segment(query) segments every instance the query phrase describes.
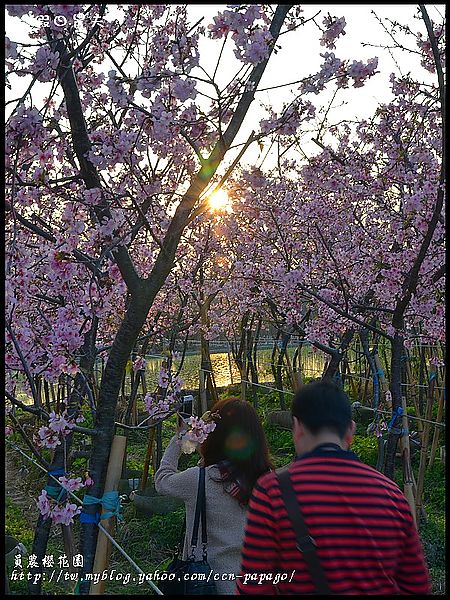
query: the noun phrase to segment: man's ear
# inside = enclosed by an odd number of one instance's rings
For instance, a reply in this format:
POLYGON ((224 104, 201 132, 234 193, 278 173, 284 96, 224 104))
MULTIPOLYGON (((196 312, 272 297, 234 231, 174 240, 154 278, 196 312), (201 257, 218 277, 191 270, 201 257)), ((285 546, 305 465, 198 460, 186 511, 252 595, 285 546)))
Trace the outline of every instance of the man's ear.
POLYGON ((294 439, 297 439, 298 437, 302 437, 304 430, 303 424, 301 423, 297 417, 293 416, 292 421, 293 419, 293 433, 294 439))
POLYGON ((349 426, 345 435, 344 440, 348 447, 350 446, 353 440, 356 430, 356 425, 355 421, 352 420, 349 426))

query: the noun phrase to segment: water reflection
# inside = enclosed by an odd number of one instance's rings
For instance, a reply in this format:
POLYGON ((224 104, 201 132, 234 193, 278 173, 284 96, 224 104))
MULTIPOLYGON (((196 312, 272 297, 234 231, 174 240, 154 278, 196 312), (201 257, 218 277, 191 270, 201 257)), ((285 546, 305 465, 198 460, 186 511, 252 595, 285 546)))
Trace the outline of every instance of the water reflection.
MULTIPOLYGON (((239 371, 232 357, 225 352, 211 354, 211 359, 216 385, 221 387, 241 382, 239 371)), ((184 363, 180 374, 184 381, 185 389, 197 389, 199 385, 199 371, 201 358, 199 354, 192 354, 185 357, 184 363)), ((302 371, 306 377, 321 377, 325 362, 323 356, 309 351, 302 356, 302 371)), ((271 366, 271 349, 258 350, 256 362, 259 382, 274 382, 271 366)), ((147 384, 150 388, 156 384, 163 358, 149 358, 147 364, 147 384)), ((285 367, 282 368, 283 380, 287 380, 285 367)), ((288 354, 292 361, 294 352, 293 350, 288 354)))

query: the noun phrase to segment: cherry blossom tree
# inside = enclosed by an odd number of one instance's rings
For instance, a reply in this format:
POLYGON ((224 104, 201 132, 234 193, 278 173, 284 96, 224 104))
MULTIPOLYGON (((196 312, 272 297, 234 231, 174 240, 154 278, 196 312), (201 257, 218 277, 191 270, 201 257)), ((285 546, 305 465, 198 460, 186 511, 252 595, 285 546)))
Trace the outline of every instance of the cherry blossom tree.
MULTIPOLYGON (((325 145, 321 139, 315 139, 321 151, 303 166, 285 157, 271 177, 249 172, 246 186, 241 175, 239 196, 241 223, 248 237, 242 243, 251 253, 234 276, 252 280, 259 294, 272 301, 287 323, 296 326, 302 321, 307 310, 311 311, 304 328, 307 338, 327 348, 344 344, 334 356, 339 357, 357 328, 387 338, 391 345, 391 373, 390 390, 394 415, 401 404, 402 367, 406 356, 405 350, 415 342, 444 341, 444 199, 443 27, 431 22, 425 8, 420 7, 430 42, 425 44, 421 33, 406 32, 412 38, 422 65, 437 76, 434 84, 425 83, 408 76, 390 78, 394 100, 378 108, 372 119, 332 127, 333 145, 325 145)), ((392 477, 397 435, 391 432, 384 470, 392 477)), ((291 138, 278 136, 282 148, 291 144, 291 138)))
MULTIPOLYGON (((124 372, 130 365, 135 395, 147 345, 170 331, 171 351, 177 336, 200 332, 205 341, 222 330, 231 336, 233 328, 268 315, 282 330, 297 331, 338 358, 358 327, 388 338, 392 345, 391 390, 394 411, 399 405, 403 348, 417 334, 423 339, 442 339, 443 249, 443 29, 430 21, 425 7, 421 7, 428 37, 412 32, 423 67, 437 73, 438 84, 425 86, 411 77, 391 77, 394 101, 380 107, 371 121, 318 128, 316 142, 320 152, 301 163, 296 155, 299 132, 316 124, 315 98, 325 89, 359 88, 377 72, 378 60, 342 60, 333 52, 345 32, 345 18, 328 15, 320 22, 321 64, 317 73, 307 72, 281 111, 268 106, 259 126, 242 145, 236 141, 273 53, 280 51, 284 35, 301 35, 302 27, 317 26, 316 15, 307 16, 299 5, 233 5, 219 11, 210 24, 191 23, 186 5, 35 5, 10 5, 7 12, 27 25, 30 44, 6 38, 7 76, 12 93, 17 76, 28 81, 25 93, 9 101, 6 134, 6 357, 8 402, 44 419, 37 441, 54 450, 47 471, 66 470, 65 458, 74 434, 91 436, 90 473, 84 482, 93 498, 102 498, 124 372), (266 140, 277 147, 277 166, 274 170, 240 169, 239 163, 248 146, 266 140), (38 379, 69 382, 62 410, 52 415, 43 408, 38 379), (216 216, 209 210, 208 194, 218 187, 228 187, 234 212, 216 216), (212 75, 201 65, 200 40, 217 44, 219 59, 212 75), (225 85, 220 77, 222 53, 231 45, 235 69, 225 85), (93 371, 99 356, 107 362, 96 392, 93 371), (77 424, 87 399, 91 410, 92 427, 77 424), (33 399, 27 406, 17 397, 22 390, 33 399)), ((42 492, 33 553, 43 558, 52 521, 68 526, 77 512, 73 505, 57 506, 42 492)), ((99 504, 83 505, 81 531, 82 574, 92 571, 97 535, 95 517, 99 504)), ((145 401, 149 411, 170 409, 181 383, 175 377, 169 402, 149 393, 145 401)), ((66 489, 77 490, 84 480, 65 472, 60 480, 66 489)), ((157 387, 169 390, 169 364, 157 387)), ((203 435, 208 428, 193 420, 192 427, 203 435)), ((40 584, 30 584, 31 593, 40 593, 40 584)), ((88 592, 88 583, 81 582, 80 593, 88 592)), ((125 411, 129 418, 132 396, 125 411)))
MULTIPOLYGON (((210 37, 220 37, 230 30, 238 59, 250 67, 225 95, 211 77, 206 81, 217 93, 206 110, 194 104, 198 79, 190 74, 199 63, 198 39, 206 30, 188 23, 186 7, 165 5, 124 7, 120 19, 106 20, 106 5, 10 5, 9 15, 36 19, 29 36, 38 42, 36 52, 7 39, 9 74, 33 76, 29 90, 18 100, 8 120, 6 153, 9 178, 7 271, 9 279, 8 320, 9 369, 25 372, 36 405, 38 401, 32 375, 41 372, 52 378, 63 372, 75 374, 79 368, 74 359, 83 342, 83 333, 93 318, 105 317, 105 308, 115 306, 111 327, 113 340, 100 386, 90 464, 94 483, 90 492, 95 498, 102 495, 114 427, 115 411, 123 372, 154 301, 172 269, 180 240, 200 202, 200 197, 229 150, 247 112, 290 7, 245 7, 224 13, 221 27, 216 21, 209 29, 210 37), (53 83, 42 112, 32 105, 29 96, 36 81, 53 83), (69 28, 60 30, 56 18, 65 17, 69 28), (113 64, 106 74, 95 66, 113 64), (56 90, 62 90, 61 102, 56 106, 56 90)), ((81 540, 85 572, 92 570, 97 534, 95 522, 83 522, 81 540)), ((84 506, 86 515, 94 515, 99 506, 84 506)), ((38 558, 46 547, 34 539, 38 558)))

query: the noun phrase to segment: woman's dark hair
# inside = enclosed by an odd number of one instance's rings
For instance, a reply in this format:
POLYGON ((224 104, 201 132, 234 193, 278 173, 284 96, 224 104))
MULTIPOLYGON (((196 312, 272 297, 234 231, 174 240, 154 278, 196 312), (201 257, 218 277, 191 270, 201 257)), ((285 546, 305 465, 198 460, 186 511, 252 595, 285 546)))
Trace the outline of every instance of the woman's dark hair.
POLYGON ((257 479, 263 474, 273 469, 266 438, 260 419, 254 408, 247 402, 234 398, 229 398, 218 401, 211 409, 211 413, 219 415, 215 419, 216 427, 201 445, 200 450, 206 466, 214 465, 225 461, 229 468, 219 481, 225 483, 231 482, 238 484, 240 489, 240 500, 241 504, 247 504, 257 479))

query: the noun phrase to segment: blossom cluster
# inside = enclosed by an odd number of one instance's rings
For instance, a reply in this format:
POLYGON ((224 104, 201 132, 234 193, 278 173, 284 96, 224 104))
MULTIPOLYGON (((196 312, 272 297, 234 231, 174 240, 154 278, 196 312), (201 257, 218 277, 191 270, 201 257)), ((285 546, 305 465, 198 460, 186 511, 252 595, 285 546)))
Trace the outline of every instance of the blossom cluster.
POLYGON ((66 410, 61 414, 56 414, 53 410, 49 416, 49 422, 48 426, 42 426, 34 437, 34 441, 37 447, 39 448, 43 447, 52 449, 61 444, 61 439, 67 436, 75 426, 75 424, 84 420, 84 418, 81 414, 74 420, 68 417, 66 410))
POLYGON ((161 366, 158 378, 158 387, 164 392, 152 393, 147 393, 144 398, 144 403, 148 412, 150 417, 159 419, 163 419, 173 410, 178 406, 179 402, 178 395, 184 384, 183 379, 178 375, 174 375, 167 367, 161 366))
POLYGON ((132 365, 133 371, 136 372, 141 370, 145 370, 146 365, 146 361, 145 357, 139 356, 137 356, 132 365))
POLYGON ((234 52, 237 58, 243 62, 254 65, 259 63, 267 57, 269 53, 272 37, 267 27, 267 18, 261 5, 237 5, 234 10, 225 10, 214 18, 214 22, 208 26, 210 38, 221 38, 231 32, 233 40, 236 46, 234 52), (263 24, 256 23, 257 20, 262 20, 263 24))
MULTIPOLYGON (((73 518, 81 513, 81 507, 73 503, 68 499, 62 499, 59 501, 48 494, 47 490, 43 489, 38 498, 37 505, 41 515, 46 519, 50 518, 54 524, 58 524, 69 525, 73 523, 73 518)), ((73 478, 68 478, 61 475, 58 479, 62 488, 68 492, 74 492, 84 487, 92 486, 94 482, 89 476, 83 481, 81 477, 73 478)))
POLYGON ((353 61, 350 65, 347 61, 342 61, 331 52, 327 52, 320 54, 324 59, 319 72, 305 79, 302 83, 299 88, 302 93, 313 93, 317 95, 324 89, 327 82, 335 77, 337 87, 342 88, 347 88, 351 78, 353 81, 353 87, 362 87, 367 79, 375 75, 378 64, 378 58, 374 57, 370 59, 365 63, 361 61, 353 61))
POLYGON ((333 49, 336 47, 334 43, 337 38, 342 35, 345 35, 345 31, 346 21, 344 17, 337 18, 328 15, 323 19, 323 23, 326 28, 320 40, 320 44, 328 48, 333 49))
POLYGON ((213 419, 205 420, 196 416, 191 416, 186 422, 186 424, 190 429, 182 433, 179 442, 182 452, 188 454, 194 452, 198 445, 204 442, 209 434, 216 428, 216 423, 213 419))

